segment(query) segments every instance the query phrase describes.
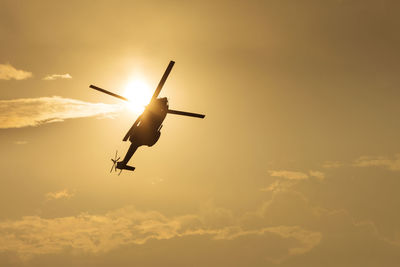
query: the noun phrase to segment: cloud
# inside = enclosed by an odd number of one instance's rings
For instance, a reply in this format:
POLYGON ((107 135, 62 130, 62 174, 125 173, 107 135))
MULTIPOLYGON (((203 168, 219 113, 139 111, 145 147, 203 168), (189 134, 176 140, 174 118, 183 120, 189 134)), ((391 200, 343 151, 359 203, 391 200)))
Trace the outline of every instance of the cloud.
POLYGON ((14 144, 19 145, 24 145, 28 143, 29 142, 25 141, 19 140, 21 141, 15 141, 14 144))
POLYGON ((293 171, 281 170, 278 171, 274 170, 270 170, 269 172, 270 176, 277 177, 279 177, 291 180, 303 180, 309 178, 309 176, 305 173, 293 171))
MULTIPOLYGON (((269 239, 280 240, 280 244, 285 244, 282 250, 286 252, 285 256, 270 260, 279 261, 288 256, 306 253, 320 242, 321 234, 311 231, 305 230, 300 227, 293 226, 263 227, 256 229, 245 229, 237 224, 219 225, 210 222, 202 215, 191 214, 172 217, 168 217, 156 211, 143 212, 131 207, 126 207, 100 215, 82 213, 76 216, 53 218, 42 218, 38 216, 27 216, 17 220, 0 221, 0 252, 15 252, 22 260, 28 260, 35 256, 49 254, 54 254, 72 250, 76 252, 87 253, 105 253, 125 245, 142 245, 151 240, 165 240, 192 236, 202 236, 207 237, 211 240, 223 240, 230 241, 240 239, 246 239, 251 240, 253 236, 259 236, 267 243, 269 239)), ((224 216, 220 208, 210 213, 224 216)))
POLYGON ((309 174, 301 172, 284 170, 278 170, 280 171, 274 170, 270 170, 269 172, 270 176, 274 177, 278 177, 290 180, 304 180, 309 178, 310 177, 315 177, 322 180, 323 178, 324 180, 325 175, 323 172, 311 170, 310 169, 309 174))
POLYGON ((0 64, 0 80, 11 80, 9 79, 21 80, 26 79, 32 77, 32 73, 30 72, 25 71, 21 70, 18 70, 9 64, 0 64))
POLYGON ((46 194, 46 199, 48 200, 65 199, 69 199, 73 197, 74 195, 74 193, 72 192, 70 192, 66 189, 63 190, 54 192, 50 192, 46 194))
MULTIPOLYGON (((373 221, 368 218, 358 218, 342 208, 328 209, 321 207, 321 201, 315 201, 315 195, 309 193, 315 190, 306 189, 307 195, 300 192, 304 184, 313 186, 317 192, 326 183, 303 183, 303 179, 289 179, 283 178, 276 181, 293 183, 302 186, 273 194, 271 198, 253 211, 242 214, 220 207, 215 207, 212 202, 208 202, 195 214, 187 214, 179 216, 167 216, 157 211, 141 211, 133 207, 126 207, 99 214, 83 213, 73 216, 46 218, 35 216, 28 216, 20 219, 0 221, 0 254, 9 255, 17 255, 21 260, 34 262, 39 259, 50 258, 89 257, 100 262, 104 259, 116 259, 109 255, 129 255, 129 262, 148 263, 151 258, 179 253, 189 246, 193 252, 202 249, 199 255, 218 255, 222 258, 231 259, 230 263, 241 260, 245 262, 239 266, 245 266, 249 259, 254 259, 252 266, 263 266, 273 263, 285 266, 313 266, 317 260, 327 266, 343 266, 352 254, 353 266, 370 266, 363 263, 375 258, 393 258, 400 254, 399 244, 396 240, 384 238, 379 232, 373 221), (334 259, 325 257, 332 253, 340 255, 334 259), (374 251, 374 255, 365 257, 367 251, 374 251), (144 253, 151 250, 151 257, 144 253), (138 255, 134 261, 132 255, 138 255)), ((192 261, 195 256, 189 253, 187 258, 179 257, 184 263, 180 266, 186 266, 184 259, 192 261)), ((326 190, 331 191, 331 183, 326 190)), ((233 264, 221 264, 229 267, 233 264)), ((334 203, 338 202, 335 194, 334 203)), ((168 264, 176 266, 180 264, 168 264)))
POLYGON ((266 227, 255 230, 243 230, 237 227, 225 228, 216 235, 214 237, 215 240, 233 240, 241 238, 249 239, 249 237, 254 236, 265 237, 265 242, 270 241, 277 238, 282 244, 286 241, 294 241, 291 245, 286 248, 288 250, 282 255, 277 256, 268 255, 268 252, 264 255, 268 260, 274 263, 280 263, 291 256, 299 255, 307 253, 319 244, 322 238, 321 233, 313 231, 306 230, 298 226, 274 226, 272 227, 266 227))
POLYGON ((63 121, 66 119, 87 117, 103 115, 104 116, 120 111, 122 107, 118 105, 113 105, 101 103, 93 103, 72 99, 55 96, 51 97, 29 98, 22 99, 4 100, 0 100, 0 128, 18 128, 30 126, 36 126, 47 123, 63 121))
POLYGON ((390 159, 390 158, 379 156, 381 157, 372 157, 364 156, 354 161, 353 166, 362 167, 383 167, 393 171, 399 171, 400 169, 400 154, 396 154, 394 158, 390 159))
POLYGON ((47 80, 47 81, 59 79, 70 79, 73 77, 69 74, 67 73, 65 74, 54 74, 48 75, 43 78, 43 80, 47 80))
POLYGON ((309 173, 310 176, 315 177, 321 180, 323 180, 325 178, 325 174, 323 172, 310 170, 309 173))
POLYGON ((270 176, 275 177, 284 178, 275 181, 268 186, 260 189, 262 191, 267 192, 271 192, 275 193, 282 192, 287 190, 291 187, 295 185, 299 182, 303 180, 309 179, 310 177, 314 177, 320 180, 324 179, 325 175, 323 172, 311 170, 310 169, 309 174, 301 172, 282 170, 276 171, 278 170, 270 170, 269 172, 270 176))
POLYGON ((303 254, 309 251, 315 247, 319 244, 322 238, 322 234, 320 232, 316 232, 303 229, 298 226, 278 226, 276 227, 272 227, 264 228, 262 232, 267 232, 274 233, 278 235, 283 238, 290 238, 294 239, 299 242, 299 245, 289 249, 289 255, 296 255, 303 254))
MULTIPOLYGON (((253 212, 248 212, 243 218, 243 224, 250 226, 256 229, 262 226, 279 227, 290 229, 290 227, 299 227, 295 234, 310 230, 310 235, 315 237, 315 242, 314 249, 309 249, 310 253, 305 253, 301 256, 315 262, 315 258, 326 257, 326 253, 340 252, 341 253, 353 252, 358 251, 359 255, 365 255, 365 251, 373 248, 376 253, 389 256, 387 249, 395 251, 390 257, 397 255, 400 251, 400 243, 398 239, 388 238, 381 234, 373 221, 369 219, 357 219, 344 209, 330 209, 322 208, 319 203, 312 203, 304 194, 297 192, 298 188, 292 190, 286 190, 273 195, 271 199, 267 201, 257 210, 253 212), (318 243, 316 240, 322 240, 318 243)), ((333 264, 328 266, 342 266, 336 262, 346 261, 347 257, 338 257, 333 264)), ((370 257, 365 258, 357 255, 354 259, 359 261, 363 259, 370 260, 370 257)), ((306 248, 305 243, 308 238, 302 238, 303 245, 302 248, 306 248)), ((303 266, 313 266, 313 264, 304 264, 303 266)), ((358 266, 356 263, 351 265, 358 266)))
POLYGON ((325 161, 323 165, 321 166, 324 168, 329 168, 327 169, 334 168, 338 168, 344 165, 341 162, 337 161, 325 161))
POLYGON ((266 187, 261 189, 261 191, 267 192, 271 192, 276 193, 284 191, 293 186, 296 184, 296 181, 291 180, 287 180, 281 181, 283 180, 277 180, 266 187))

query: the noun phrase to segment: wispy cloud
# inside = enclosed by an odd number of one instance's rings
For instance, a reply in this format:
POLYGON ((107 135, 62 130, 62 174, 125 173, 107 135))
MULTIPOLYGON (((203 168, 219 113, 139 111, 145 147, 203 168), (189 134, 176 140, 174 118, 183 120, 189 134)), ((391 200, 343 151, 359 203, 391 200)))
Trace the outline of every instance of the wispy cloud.
POLYGON ((73 77, 69 74, 67 73, 65 74, 54 74, 48 75, 43 78, 43 80, 47 80, 47 81, 59 79, 70 79, 73 77))
POLYGON ((261 191, 268 192, 278 193, 284 191, 288 189, 296 184, 296 181, 294 180, 278 180, 272 183, 268 186, 260 189, 261 191))
POLYGON ((65 199, 69 199, 73 197, 76 194, 73 192, 68 191, 70 190, 65 189, 63 190, 62 190, 54 192, 50 192, 46 194, 46 199, 49 200, 65 199))
POLYGON ((325 168, 329 169, 334 168, 338 168, 344 165, 342 164, 344 163, 342 163, 338 161, 327 161, 323 163, 322 167, 325 168))
POLYGON ((218 225, 208 222, 207 215, 199 215, 191 214, 173 217, 168 217, 156 211, 143 212, 131 207, 126 207, 100 215, 94 215, 85 213, 75 216, 52 218, 42 218, 38 216, 29 216, 16 220, 0 221, 0 252, 11 251, 16 253, 23 259, 27 260, 37 255, 60 253, 70 249, 77 251, 93 253, 104 253, 124 245, 141 245, 150 240, 164 240, 189 236, 206 236, 214 240, 231 240, 247 238, 251 239, 258 236, 267 240, 281 240, 280 245, 284 244, 286 254, 272 260, 280 260, 284 257, 297 254, 303 254, 319 244, 321 237, 321 233, 305 230, 297 226, 261 227, 257 229, 246 229, 238 225, 218 225))
POLYGON ((309 231, 302 228, 298 226, 275 226, 271 227, 264 227, 260 229, 254 230, 244 230, 238 227, 229 227, 222 230, 217 233, 214 237, 214 239, 219 240, 233 240, 237 238, 255 235, 256 236, 267 236, 271 238, 278 237, 284 240, 294 240, 294 246, 287 248, 288 255, 281 255, 281 257, 266 257, 270 261, 274 263, 278 264, 290 256, 303 254, 309 251, 319 244, 322 238, 322 234, 319 232, 309 231))
POLYGON ((323 180, 325 178, 325 174, 324 173, 320 171, 310 170, 309 173, 310 176, 317 178, 321 180, 323 180))
POLYGON ((294 171, 280 170, 270 170, 269 172, 270 176, 277 177, 279 177, 291 180, 303 180, 309 178, 308 174, 301 172, 294 171))
POLYGON ((303 180, 309 179, 309 175, 305 173, 301 172, 284 170, 272 170, 268 171, 270 176, 280 178, 272 183, 268 186, 260 189, 262 191, 266 192, 279 193, 287 190, 298 183, 303 180))
POLYGON ((325 178, 325 174, 320 171, 311 170, 307 173, 295 171, 283 170, 270 170, 269 173, 270 176, 280 178, 272 183, 268 186, 260 189, 261 191, 268 192, 278 193, 287 190, 298 183, 304 180, 310 179, 312 177, 322 180, 325 178))
POLYGON ((307 173, 295 171, 281 170, 269 170, 269 175, 273 177, 278 177, 290 180, 304 180, 313 177, 320 179, 324 179, 325 175, 323 172, 319 171, 311 170, 307 173))
POLYGON ((118 105, 113 105, 101 103, 93 103, 67 98, 54 96, 52 97, 29 98, 8 100, 0 100, 0 128, 17 128, 31 126, 36 126, 47 123, 62 121, 66 119, 87 117, 103 115, 108 115, 119 111, 123 108, 118 105))
POLYGON ((381 156, 377 157, 373 157, 365 156, 361 157, 354 162, 353 165, 359 167, 369 167, 373 166, 378 167, 383 167, 393 171, 400 171, 400 154, 398 154, 393 157, 395 158, 390 158, 381 156))
POLYGON ((16 69, 16 68, 9 64, 0 64, 0 80, 12 80, 10 79, 21 80, 26 79, 32 77, 32 73, 27 71, 21 70, 16 69))
POLYGON ((24 145, 28 143, 27 141, 19 140, 20 141, 15 141, 14 144, 19 145, 24 145))

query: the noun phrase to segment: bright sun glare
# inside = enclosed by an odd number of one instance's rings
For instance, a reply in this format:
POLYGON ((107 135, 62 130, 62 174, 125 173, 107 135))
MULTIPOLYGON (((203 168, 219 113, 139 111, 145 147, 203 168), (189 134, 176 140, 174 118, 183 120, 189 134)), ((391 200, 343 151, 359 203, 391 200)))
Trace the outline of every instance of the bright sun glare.
POLYGON ((145 107, 149 102, 151 98, 151 90, 149 85, 142 79, 134 79, 127 83, 127 84, 125 88, 124 96, 129 99, 129 103, 128 101, 127 106, 132 112, 139 114, 143 112, 145 108, 145 107))

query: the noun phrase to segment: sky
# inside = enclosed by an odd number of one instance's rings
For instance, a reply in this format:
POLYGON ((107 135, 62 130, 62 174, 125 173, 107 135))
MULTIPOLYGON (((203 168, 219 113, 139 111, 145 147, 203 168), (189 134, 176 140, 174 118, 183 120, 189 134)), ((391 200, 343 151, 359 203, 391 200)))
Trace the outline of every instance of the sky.
POLYGON ((400 144, 399 140, 400 32, 399 1, 378 0, 150 1, 0 1, 0 266, 301 266, 398 266, 400 261, 400 144), (207 114, 205 120, 169 115, 165 119, 160 140, 152 147, 140 147, 129 163, 137 168, 134 172, 109 173, 116 149, 122 157, 130 144, 121 140, 140 113, 121 101, 90 89, 89 85, 94 84, 119 94, 141 97, 152 94, 171 59, 176 63, 160 95, 169 98, 170 108, 207 114))

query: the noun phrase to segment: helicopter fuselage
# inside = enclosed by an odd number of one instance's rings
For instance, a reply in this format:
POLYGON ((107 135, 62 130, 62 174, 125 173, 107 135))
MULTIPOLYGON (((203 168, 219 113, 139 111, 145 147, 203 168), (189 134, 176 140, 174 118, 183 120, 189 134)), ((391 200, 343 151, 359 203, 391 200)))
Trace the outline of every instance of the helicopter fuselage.
POLYGON ((146 145, 149 146, 153 146, 158 140, 160 136, 161 132, 162 124, 167 114, 168 108, 168 102, 167 98, 158 98, 151 102, 140 116, 137 124, 134 128, 129 138, 130 142, 138 146, 146 145))
POLYGON ((167 115, 168 107, 168 102, 167 98, 158 98, 152 101, 147 105, 144 111, 135 122, 132 129, 129 130, 129 140, 131 144, 123 160, 117 163, 117 168, 122 169, 132 168, 133 171, 135 167, 127 166, 127 164, 137 149, 138 147, 146 145, 150 147, 154 145, 158 140, 161 134, 162 123, 167 115))

